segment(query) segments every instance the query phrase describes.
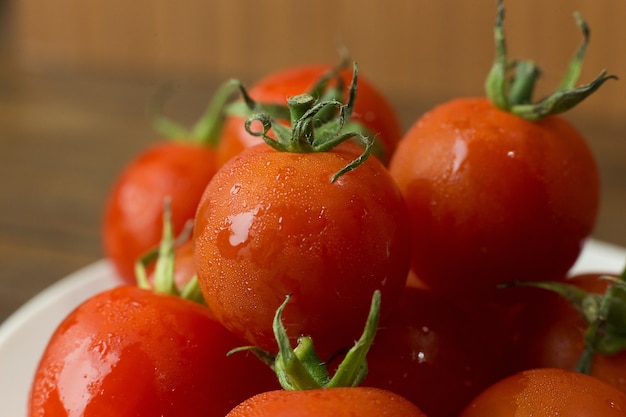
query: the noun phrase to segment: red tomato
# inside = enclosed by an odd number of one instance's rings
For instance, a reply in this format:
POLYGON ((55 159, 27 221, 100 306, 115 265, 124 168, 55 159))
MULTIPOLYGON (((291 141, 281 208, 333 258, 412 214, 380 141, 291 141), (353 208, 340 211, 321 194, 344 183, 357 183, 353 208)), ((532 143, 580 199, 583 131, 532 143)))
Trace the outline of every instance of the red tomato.
POLYGON ((530 122, 510 113, 497 109, 485 98, 455 99, 439 106, 423 116, 406 134, 390 164, 390 171, 403 193, 409 210, 414 239, 412 266, 418 278, 435 291, 465 294, 481 292, 500 283, 522 280, 546 280, 562 277, 577 259, 584 241, 593 229, 598 211, 599 195, 599 178, 596 163, 585 141, 569 123, 557 116, 551 116, 536 122, 530 122))
MULTIPOLYGON (((376 137, 377 143, 374 148, 374 153, 383 163, 387 164, 402 134, 401 126, 394 110, 382 93, 378 91, 371 82, 360 76, 356 102, 351 121, 360 123, 376 137)), ((248 92, 252 99, 261 104, 273 104, 283 105, 288 97, 309 92, 321 77, 330 71, 332 67, 328 65, 310 65, 285 69, 269 75, 259 80, 249 88, 248 92)), ((220 166, 247 147, 262 142, 261 138, 250 135, 244 127, 245 117, 228 117, 224 127, 224 133, 218 149, 218 165, 220 166)), ((347 69, 340 73, 346 86, 345 95, 352 76, 351 70, 347 69)))
MULTIPOLYGON (((589 325, 579 310, 571 303, 557 293, 537 288, 528 288, 534 292, 525 291, 527 307, 509 331, 517 336, 512 352, 508 356, 514 371, 541 367, 548 367, 574 370, 582 356, 585 348, 585 332, 589 325)), ((591 359, 590 375, 602 380, 626 393, 626 350, 620 353, 608 355, 596 352, 591 359)), ((605 274, 584 274, 569 278, 566 282, 593 294, 604 294, 609 284, 605 274)), ((506 291, 516 291, 515 287, 506 291)))
POLYGON ((430 417, 455 416, 481 391, 497 380, 498 370, 489 346, 481 341, 480 333, 485 331, 471 317, 453 306, 444 298, 427 290, 415 288, 407 288, 391 316, 379 330, 367 356, 368 374, 361 386, 371 386, 389 390, 401 395, 415 404, 430 417))
POLYGON ((513 281, 535 280, 542 281, 562 278, 577 259, 583 244, 595 225, 599 203, 599 180, 598 167, 587 143, 577 130, 560 115, 587 97, 613 76, 603 72, 588 84, 576 87, 588 39, 588 29, 581 17, 576 19, 585 37, 557 90, 544 99, 533 103, 532 94, 540 71, 530 60, 511 60, 507 57, 503 28, 504 12, 503 1, 499 0, 494 36, 496 47, 494 63, 485 83, 486 97, 453 99, 432 109, 415 122, 402 139, 390 163, 390 172, 403 192, 409 209, 414 239, 412 269, 428 288, 469 299, 492 289, 498 284, 513 281))
POLYGON ((334 174, 353 161, 362 150, 351 143, 327 152, 300 153, 278 152, 264 143, 245 150, 221 168, 207 187, 198 208, 193 236, 199 284, 205 299, 219 320, 229 329, 252 344, 269 351, 276 351, 272 322, 275 312, 288 293, 293 295, 284 315, 288 335, 311 335, 322 357, 332 351, 349 346, 357 339, 369 309, 372 293, 379 288, 385 301, 381 315, 385 317, 402 293, 407 276, 410 253, 410 235, 406 226, 408 218, 402 197, 388 172, 376 158, 369 158, 361 165, 332 182, 334 174))
POLYGON ((623 417, 626 413, 626 395, 615 388, 597 379, 587 375, 575 372, 551 368, 540 368, 515 374, 496 383, 477 396, 460 415, 460 417, 519 417, 552 417, 556 416, 597 417, 623 417))
POLYGON ((226 417, 321 417, 325 416, 342 417, 350 417, 354 416, 365 417, 423 417, 427 416, 419 408, 407 400, 392 392, 373 388, 359 387, 344 387, 298 391, 289 391, 285 390, 265 392, 248 399, 228 413, 226 417))
POLYGON ((161 237, 164 200, 169 197, 171 201, 172 223, 175 234, 179 234, 187 221, 194 217, 198 202, 207 184, 216 171, 215 152, 213 148, 193 143, 171 141, 159 143, 147 149, 130 162, 117 179, 110 192, 105 209, 102 231, 105 255, 109 258, 122 278, 129 283, 135 283, 134 267, 137 258, 158 245, 161 237))
POLYGON ((122 286, 93 296, 81 305, 61 323, 52 337, 39 364, 32 387, 29 405, 29 417, 79 416, 223 416, 238 403, 255 394, 278 387, 274 374, 256 358, 244 354, 226 357, 227 352, 242 344, 217 322, 206 307, 173 296, 161 295, 132 286, 122 286))

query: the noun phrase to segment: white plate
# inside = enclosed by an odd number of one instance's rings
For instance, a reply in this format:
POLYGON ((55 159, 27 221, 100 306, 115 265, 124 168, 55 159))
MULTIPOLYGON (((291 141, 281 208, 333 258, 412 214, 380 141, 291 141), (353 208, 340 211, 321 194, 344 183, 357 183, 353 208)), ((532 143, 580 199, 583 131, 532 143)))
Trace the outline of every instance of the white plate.
MULTIPOLYGON (((26 405, 32 377, 34 373, 40 357, 52 333, 63 318, 77 306, 92 295, 122 283, 107 261, 101 260, 71 274, 43 291, 21 307, 0 326, 0 401, 3 416, 19 417, 26 416, 26 405)), ((589 272, 605 272, 620 273, 624 268, 626 260, 626 249, 592 239, 586 246, 578 261, 572 269, 572 273, 589 272)))

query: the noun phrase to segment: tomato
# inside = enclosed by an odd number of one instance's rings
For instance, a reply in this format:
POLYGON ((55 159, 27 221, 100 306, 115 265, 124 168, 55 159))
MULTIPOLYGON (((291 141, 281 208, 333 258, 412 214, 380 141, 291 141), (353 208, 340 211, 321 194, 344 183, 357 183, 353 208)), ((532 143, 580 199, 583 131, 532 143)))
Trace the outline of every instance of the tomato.
MULTIPOLYGON (((417 277, 430 289, 469 298, 509 281, 558 279, 564 277, 579 255, 585 240, 594 229, 599 207, 599 176, 596 161, 586 141, 576 129, 559 114, 586 97, 612 76, 602 74, 590 84, 576 88, 565 86, 547 99, 530 105, 530 91, 500 91, 495 86, 533 86, 537 71, 531 71, 530 79, 505 79, 505 70, 533 65, 527 61, 509 62, 499 53, 487 83, 487 97, 456 98, 436 106, 419 118, 405 134, 392 158, 389 168, 404 196, 409 210, 413 237, 412 267, 417 277)), ((572 67, 578 68, 581 53, 572 67)), ((499 52, 505 47, 499 43, 499 52)))
MULTIPOLYGON (((525 292, 527 307, 510 329, 517 337, 514 344, 514 348, 508 356, 514 371, 539 367, 549 367, 573 370, 579 365, 586 347, 585 333, 589 326, 579 308, 557 293, 533 287, 533 293, 525 292)), ((626 350, 612 354, 594 353, 590 360, 589 374, 617 388, 626 393, 626 350)), ((582 274, 569 278, 564 282, 590 293, 600 295, 605 293, 610 282, 607 274, 582 274)), ((516 291, 515 287, 506 291, 516 291)))
POLYGON ((550 368, 539 368, 518 373, 499 381, 484 391, 475 398, 460 415, 460 417, 509 417, 513 416, 524 417, 551 417, 555 416, 598 417, 624 416, 626 412, 626 395, 615 388, 593 377, 583 374, 565 370, 550 368))
MULTIPOLYGON (((356 157, 353 147, 342 147, 329 152, 303 153, 277 152, 264 143, 247 149, 220 169, 208 186, 199 205, 194 230, 196 265, 200 287, 208 304, 226 327, 250 343, 271 351, 275 348, 271 327, 273 314, 287 294, 293 294, 293 302, 286 308, 285 317, 290 334, 315 336, 316 345, 325 352, 350 345, 360 330, 373 291, 379 288, 390 307, 400 297, 407 275, 410 252, 410 237, 405 225, 408 220, 403 200, 392 179, 379 161, 370 157, 360 166, 331 182, 332 175, 356 157)), ((389 307, 383 309, 384 316, 389 307)))
POLYGON ((324 416, 343 417, 349 417, 353 416, 366 417, 400 416, 405 417, 425 417, 418 407, 400 396, 389 391, 364 387, 343 387, 300 391, 290 391, 284 390, 265 392, 248 399, 228 413, 226 417, 320 417, 324 416))
MULTIPOLYGON (((384 95, 369 80, 360 78, 357 97, 352 118, 353 122, 361 123, 377 140, 378 151, 374 153, 383 163, 387 164, 402 134, 402 129, 394 109, 384 95)), ((317 64, 288 68, 272 73, 254 83, 248 91, 252 99, 261 104, 283 105, 288 97, 309 92, 315 86, 319 79, 334 69, 330 65, 317 64)), ((244 127, 245 118, 238 116, 230 116, 225 123, 223 136, 218 149, 218 165, 222 165, 245 148, 261 142, 260 138, 250 135, 244 127)), ((349 86, 351 73, 348 69, 339 72, 344 84, 349 86)), ((336 83, 331 82, 330 88, 336 87, 336 83)))
POLYGON ((122 278, 129 283, 135 283, 134 266, 136 260, 147 251, 157 245, 160 239, 163 213, 163 204, 166 197, 170 197, 172 202, 172 223, 176 234, 183 230, 185 223, 194 217, 198 202, 207 184, 216 171, 215 154, 213 149, 201 145, 178 142, 162 142, 147 149, 130 162, 117 179, 109 194, 105 209, 102 231, 105 254, 111 261, 122 278))
POLYGON ((576 260, 586 239, 594 228, 599 200, 599 178, 596 163, 582 136, 564 120, 555 116, 536 122, 530 122, 496 108, 485 98, 468 98, 454 100, 437 107, 425 115, 409 130, 399 146, 390 166, 390 171, 404 194, 410 213, 414 242, 412 266, 417 276, 430 288, 441 291, 464 291, 473 286, 484 288, 509 281, 534 279, 545 280, 563 276, 576 260))
POLYGON ((227 357, 227 352, 242 343, 214 319, 206 307, 174 296, 159 294, 129 285, 102 292, 87 300, 64 319, 53 335, 37 367, 29 402, 29 416, 101 416, 105 415, 136 416, 223 416, 234 406, 248 397, 267 390, 278 388, 274 374, 254 357, 245 354, 227 357))
POLYGON ((368 373, 361 386, 371 386, 389 390, 401 395, 415 404, 430 417, 456 416, 474 397, 499 377, 498 362, 494 362, 492 349, 480 335, 484 331, 473 318, 456 307, 443 297, 428 290, 408 287, 405 291, 393 313, 379 330, 367 357, 368 373))
POLYGON ((215 94, 205 114, 191 131, 184 130, 160 115, 155 116, 154 125, 167 140, 163 140, 147 148, 134 157, 119 174, 109 191, 103 215, 102 232, 104 252, 113 264, 120 276, 128 283, 135 283, 134 267, 136 260, 146 252, 158 245, 161 233, 164 199, 169 198, 172 202, 172 223, 175 233, 179 235, 187 221, 193 219, 202 192, 217 169, 216 158, 216 147, 221 137, 223 120, 221 111, 237 86, 225 82, 215 94))

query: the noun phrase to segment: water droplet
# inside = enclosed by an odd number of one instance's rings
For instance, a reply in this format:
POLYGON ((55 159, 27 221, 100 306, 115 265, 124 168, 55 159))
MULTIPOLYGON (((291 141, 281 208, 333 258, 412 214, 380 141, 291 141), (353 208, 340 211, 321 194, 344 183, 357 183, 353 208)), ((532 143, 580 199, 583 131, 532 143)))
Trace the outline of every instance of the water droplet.
POLYGON ((236 195, 240 190, 242 186, 238 182, 231 187, 230 192, 231 195, 236 195))
POLYGON ((249 232, 255 217, 258 213, 259 207, 252 210, 234 215, 228 216, 228 220, 230 224, 230 229, 231 233, 229 237, 229 243, 233 246, 237 246, 248 240, 249 232))
POLYGON ((452 169, 452 174, 456 173, 461 165, 467 157, 468 150, 467 143, 463 140, 461 138, 457 138, 453 146, 452 150, 454 157, 452 169))

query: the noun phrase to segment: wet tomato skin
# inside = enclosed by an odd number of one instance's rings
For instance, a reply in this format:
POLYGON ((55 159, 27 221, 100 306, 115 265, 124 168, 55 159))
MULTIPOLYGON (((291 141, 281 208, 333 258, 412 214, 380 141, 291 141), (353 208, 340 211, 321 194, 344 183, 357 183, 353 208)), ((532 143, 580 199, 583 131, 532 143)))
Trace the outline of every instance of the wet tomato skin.
POLYGON ((469 291, 479 293, 498 284, 512 281, 561 279, 575 262, 584 242, 594 227, 599 205, 599 178, 597 166, 589 147, 579 133, 561 117, 551 115, 535 123, 496 108, 485 98, 460 98, 437 106, 420 118, 404 135, 390 164, 390 171, 405 196, 410 215, 414 237, 412 267, 417 277, 434 291, 465 294, 469 291))
POLYGON ((196 266, 203 295, 218 319, 229 329, 250 343, 271 351, 277 351, 271 325, 275 312, 288 293, 293 295, 283 315, 288 335, 311 335, 320 354, 353 345, 361 333, 374 290, 381 289, 383 301, 381 313, 383 320, 401 294, 406 280, 410 255, 410 238, 406 225, 408 220, 402 197, 385 168, 374 158, 368 158, 363 165, 331 182, 332 176, 358 155, 355 145, 340 147, 330 152, 302 153, 277 152, 264 143, 247 149, 220 169, 208 186, 199 205, 194 231, 196 266))
POLYGON ((617 417, 626 415, 626 394, 607 384, 593 377, 581 373, 553 368, 538 368, 517 373, 497 382, 478 395, 466 408, 459 417, 509 417, 513 416, 536 417, 569 416, 584 417, 617 417))
POLYGON ((484 331, 476 318, 451 304, 446 298, 423 288, 407 287, 389 319, 379 329, 367 357, 369 373, 361 385, 387 389, 403 396, 415 404, 430 417, 456 416, 472 399, 499 377, 498 364, 490 353, 491 345, 479 334, 484 331), (453 396, 444 394, 454 392, 453 396))
POLYGON ((276 376, 255 357, 243 354, 226 357, 226 352, 242 344, 214 319, 206 307, 172 296, 160 295, 132 286, 122 286, 100 293, 84 302, 61 323, 53 335, 38 366, 30 395, 28 417, 86 416, 222 416, 237 404, 250 396, 263 391, 277 388, 276 376))
MULTIPOLYGON (((381 154, 375 153, 383 163, 387 164, 397 145, 402 135, 401 126, 395 111, 385 96, 365 77, 359 75, 357 98, 351 120, 363 124, 376 139, 385 151, 381 154)), ((309 92, 314 86, 319 78, 331 70, 331 66, 322 64, 313 64, 283 69, 267 75, 251 85, 248 92, 253 99, 260 103, 285 105, 288 97, 309 92)), ((262 142, 261 138, 250 135, 244 128, 245 117, 231 116, 226 120, 222 137, 217 152, 218 165, 220 166, 246 148, 262 142)), ((348 69, 341 72, 341 76, 346 87, 346 93, 352 77, 352 71, 348 69)), ((347 95, 342 100, 347 101, 347 95)))
POLYGON ((259 394, 247 400, 232 410, 226 417, 319 417, 323 416, 344 417, 358 416, 363 417, 427 417, 422 411, 409 401, 396 394, 389 391, 372 388, 360 387, 345 387, 298 391, 272 391, 259 394))
POLYGON ((173 231, 176 236, 182 231, 186 222, 193 219, 198 203, 206 185, 216 170, 215 151, 208 146, 186 142, 164 141, 147 148, 130 161, 117 177, 109 192, 104 210, 102 229, 104 252, 124 281, 130 284, 136 283, 134 268, 138 258, 158 245, 161 239, 164 202, 166 198, 170 198, 173 231))

